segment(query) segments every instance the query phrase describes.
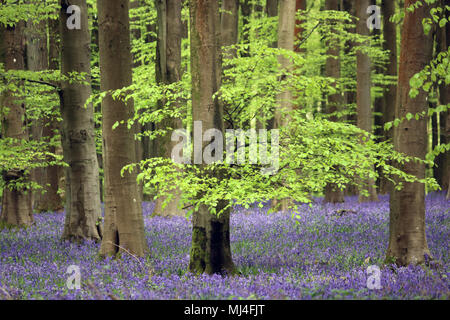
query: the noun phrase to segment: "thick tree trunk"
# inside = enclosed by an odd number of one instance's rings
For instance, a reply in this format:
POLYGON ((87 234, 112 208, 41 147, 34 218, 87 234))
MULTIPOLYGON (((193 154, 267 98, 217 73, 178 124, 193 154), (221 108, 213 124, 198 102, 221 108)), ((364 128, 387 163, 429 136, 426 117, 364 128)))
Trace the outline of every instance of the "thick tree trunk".
MULTIPOLYGON (((114 255, 125 250, 140 257, 144 256, 147 250, 147 245, 144 230, 144 222, 135 171, 121 175, 121 171, 123 167, 134 162, 136 155, 135 150, 134 131, 127 129, 127 124, 121 124, 113 130, 113 125, 117 122, 126 121, 134 115, 133 101, 124 102, 120 99, 114 100, 109 93, 102 102, 103 130, 103 151, 105 182, 105 230, 100 251, 101 256, 114 255)), ((100 65, 101 79, 101 91, 117 90, 132 84, 132 63, 130 39, 129 14, 129 0, 118 0, 113 2, 105 0, 98 0, 100 65)))
MULTIPOLYGON (((368 55, 357 49, 357 125, 359 128, 368 132, 372 132, 373 119, 371 105, 371 63, 368 55)), ((356 12, 358 20, 356 27, 356 32, 361 35, 365 36, 369 35, 369 30, 367 26, 367 20, 368 16, 366 12, 367 9, 370 4, 370 0, 360 0, 356 2, 356 12)), ((367 197, 360 194, 359 198, 360 202, 371 201, 378 201, 378 199, 375 187, 375 181, 372 179, 366 179, 362 182, 366 185, 365 189, 370 193, 367 197)))
MULTIPOLYGON (((294 38, 296 15, 296 0, 280 0, 278 32, 278 48, 293 51, 294 49, 294 38)), ((293 98, 291 90, 288 88, 277 95, 277 107, 274 113, 274 121, 273 128, 276 129, 282 128, 288 126, 290 116, 287 114, 293 110, 293 98)), ((283 211, 287 211, 289 206, 291 203, 291 199, 286 199, 278 200, 274 199, 271 203, 271 207, 276 210, 283 211)), ((277 58, 281 68, 289 73, 292 69, 293 66, 292 61, 284 56, 281 55, 277 58)), ((287 76, 283 75, 280 80, 286 80, 287 76)))
MULTIPOLYGON (((340 61, 340 47, 339 42, 331 40, 327 43, 328 48, 327 53, 328 57, 326 61, 325 72, 325 76, 339 80, 341 75, 340 68, 341 70, 340 61)), ((323 201, 333 203, 340 203, 344 202, 344 193, 335 184, 329 183, 325 189, 325 197, 323 201)), ((343 104, 343 97, 340 91, 336 93, 328 96, 328 104, 327 113, 332 114, 336 113, 338 110, 342 110, 343 104)), ((339 4, 340 0, 326 0, 325 5, 325 10, 330 10, 339 11, 340 7, 339 4)), ((335 114, 330 117, 330 121, 340 121, 335 114)), ((336 82, 333 87, 337 87, 336 82)), ((331 23, 336 23, 335 21, 331 21, 331 23)))
MULTIPOLYGON (((190 4, 191 53, 192 97, 192 109, 193 121, 202 121, 202 135, 206 130, 214 128, 223 132, 223 115, 222 104, 213 95, 219 90, 221 83, 221 57, 220 34, 220 21, 218 1, 192 0, 190 4)), ((207 206, 201 205, 193 216, 193 226, 192 245, 190 255, 189 271, 195 274, 205 273, 210 274, 235 274, 235 267, 232 258, 230 244, 230 210, 226 210, 218 217, 210 213, 207 206)), ((219 210, 225 203, 221 202, 218 206, 219 210)), ((210 142, 203 142, 202 149, 210 142)), ((193 152, 199 152, 197 148, 193 152)), ((201 169, 205 166, 200 164, 201 169)))
MULTIPOLYGON (((411 183, 405 182, 402 191, 395 190, 391 191, 390 210, 390 233, 389 246, 387 252, 387 261, 394 261, 399 265, 417 264, 426 262, 431 256, 427 243, 425 231, 425 185, 417 182, 411 183)), ((425 4, 416 9, 411 13, 406 8, 418 1, 412 0, 405 0, 405 14, 401 39, 401 50, 395 118, 404 118, 407 113, 418 114, 427 111, 427 93, 421 90, 417 97, 412 99, 409 95, 410 87, 409 82, 413 75, 421 71, 429 63, 432 53, 432 40, 431 33, 425 36, 421 20, 429 16, 430 6, 425 4)), ((396 151, 404 153, 409 156, 425 159, 427 148, 427 118, 422 117, 418 120, 402 121, 399 126, 394 129, 394 146, 396 151)), ((405 172, 416 176, 422 180, 425 176, 425 164, 411 161, 398 166, 405 172)))
MULTIPOLYGON (((32 197, 31 190, 14 186, 15 180, 21 179, 20 183, 27 183, 30 175, 23 172, 27 168, 19 168, 16 170, 6 171, 2 171, 3 178, 6 184, 3 194, 0 221, 9 226, 25 227, 34 223, 32 212, 32 197)), ((19 144, 21 139, 28 140, 28 134, 24 121, 25 117, 25 105, 17 101, 18 97, 12 92, 5 92, 3 95, 3 105, 8 111, 3 109, 0 115, 2 123, 2 137, 8 138, 17 139, 19 144)), ((4 54, 4 65, 5 71, 12 70, 23 70, 25 67, 25 40, 24 36, 25 22, 21 21, 14 26, 7 27, 3 29, 3 41, 2 45, 4 54)))
POLYGON ((61 73, 67 77, 71 72, 86 73, 85 81, 89 84, 73 83, 62 81, 61 108, 61 113, 63 120, 62 140, 64 159, 70 166, 65 169, 66 191, 66 216, 63 234, 62 238, 68 240, 100 240, 102 236, 101 226, 99 222, 101 218, 101 213, 99 189, 99 173, 95 142, 95 137, 92 104, 84 105, 91 94, 90 59, 90 38, 86 0, 73 0, 70 4, 80 6, 81 29, 68 30, 66 22, 68 18, 66 1, 61 1, 60 21, 62 50, 61 59, 61 73))
MULTIPOLYGON (((157 62, 156 79, 159 84, 169 84, 179 82, 182 76, 181 63, 181 54, 182 26, 181 13, 182 5, 181 0, 157 0, 158 22, 157 62)), ((178 129, 182 127, 182 123, 180 119, 169 118, 157 124, 158 128, 167 130, 167 134, 158 138, 158 156, 165 157, 170 159, 172 150, 176 142, 171 142, 172 129, 178 129)), ((167 197, 162 197, 157 199, 155 205, 154 214, 164 216, 185 216, 185 211, 178 206, 182 195, 180 191, 178 188, 171 190, 173 197, 163 210, 163 204, 167 197)), ((177 101, 173 103, 175 108, 181 108, 181 101, 177 101)), ((166 103, 164 100, 159 102, 160 106, 164 106, 166 103)))

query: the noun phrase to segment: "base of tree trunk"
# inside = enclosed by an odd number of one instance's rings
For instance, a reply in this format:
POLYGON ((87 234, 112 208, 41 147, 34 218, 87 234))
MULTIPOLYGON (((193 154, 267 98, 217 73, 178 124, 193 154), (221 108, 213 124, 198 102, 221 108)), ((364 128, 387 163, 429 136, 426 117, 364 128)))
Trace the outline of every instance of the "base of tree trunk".
POLYGON ((285 199, 280 200, 276 199, 273 199, 271 202, 271 209, 272 209, 276 212, 286 212, 289 210, 289 206, 292 206, 293 202, 292 199, 287 198, 285 199))
POLYGON ((12 190, 5 188, 3 192, 1 213, 0 216, 0 221, 4 226, 13 227, 27 227, 35 223, 34 222, 32 208, 32 198, 30 190, 25 193, 25 191, 19 190, 14 189, 12 190))
POLYGON ((229 228, 230 212, 229 208, 218 217, 210 214, 207 206, 201 205, 198 212, 194 212, 193 223, 192 243, 190 255, 189 271, 194 274, 211 274, 232 275, 237 273, 235 266, 232 259, 230 243, 230 232, 229 228))
POLYGON ((367 196, 360 194, 359 195, 358 199, 360 203, 367 202, 375 202, 379 201, 377 193, 377 189, 375 187, 375 182, 372 180, 368 180, 370 181, 366 181, 367 185, 366 190, 368 191, 369 195, 367 196))
POLYGON ((175 193, 173 197, 170 201, 163 209, 163 204, 166 198, 167 197, 162 197, 157 199, 155 203, 155 207, 152 215, 155 216, 171 217, 176 216, 185 216, 185 211, 179 208, 178 206, 180 199, 180 195, 175 193))
POLYGON ((343 203, 345 202, 344 193, 343 191, 336 188, 337 187, 330 184, 328 184, 325 189, 325 193, 324 202, 327 203, 343 203))

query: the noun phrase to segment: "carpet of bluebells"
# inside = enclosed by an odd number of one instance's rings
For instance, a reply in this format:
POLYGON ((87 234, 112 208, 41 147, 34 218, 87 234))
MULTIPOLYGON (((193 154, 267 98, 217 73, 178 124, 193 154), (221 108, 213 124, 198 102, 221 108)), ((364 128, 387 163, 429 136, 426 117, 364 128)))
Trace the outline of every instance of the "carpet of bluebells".
POLYGON ((399 268, 392 266, 382 266, 388 242, 388 224, 389 210, 388 197, 382 197, 379 203, 358 204, 356 197, 347 198, 344 204, 323 204, 319 198, 312 207, 304 205, 297 215, 276 213, 267 215, 267 206, 261 209, 256 206, 250 209, 236 208, 231 217, 231 242, 233 259, 241 275, 232 277, 210 276, 197 276, 187 273, 191 235, 191 221, 180 217, 173 218, 151 217, 152 203, 143 203, 147 242, 151 252, 146 259, 139 259, 125 254, 121 260, 103 259, 98 258, 99 244, 93 242, 80 245, 60 241, 65 214, 57 213, 35 214, 36 224, 26 230, 0 230, 0 299, 259 299, 450 299, 450 270, 449 247, 450 225, 449 203, 441 193, 427 196, 426 204, 426 219, 428 244, 433 256, 440 263, 438 267, 415 267, 399 268), (378 265, 381 269, 381 289, 367 289, 368 276, 367 269, 369 265, 378 265), (71 265, 79 265, 81 272, 81 289, 68 289, 66 282, 70 275, 66 269, 71 265), (338 214, 343 209, 355 211, 338 214))

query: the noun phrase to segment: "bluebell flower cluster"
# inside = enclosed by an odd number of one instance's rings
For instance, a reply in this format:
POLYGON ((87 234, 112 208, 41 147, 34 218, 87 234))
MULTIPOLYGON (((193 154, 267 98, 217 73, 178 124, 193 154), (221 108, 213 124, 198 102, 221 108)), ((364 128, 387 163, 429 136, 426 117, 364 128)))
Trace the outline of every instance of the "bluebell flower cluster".
POLYGON ((237 276, 224 277, 217 275, 207 275, 195 276, 187 272, 191 237, 191 220, 181 217, 167 218, 150 216, 153 210, 153 203, 143 203, 147 242, 150 249, 147 257, 139 258, 126 254, 120 259, 102 259, 98 257, 99 244, 94 242, 79 244, 60 241, 65 214, 57 213, 35 214, 36 225, 24 230, 0 230, 0 299, 446 299, 450 299, 449 246, 450 227, 449 202, 442 193, 427 195, 426 204, 427 239, 433 259, 439 263, 435 268, 423 266, 398 267, 384 264, 385 254, 388 242, 389 201, 387 197, 381 196, 381 202, 359 204, 355 197, 349 197, 344 204, 326 204, 317 198, 312 206, 302 205, 296 214, 279 213, 267 214, 268 206, 246 209, 236 206, 231 219, 231 242, 233 259, 239 272, 237 276), (81 289, 69 289, 66 282, 70 275, 66 271, 71 264, 80 267, 81 289), (369 289, 367 267, 376 265, 380 267, 381 289, 369 289))

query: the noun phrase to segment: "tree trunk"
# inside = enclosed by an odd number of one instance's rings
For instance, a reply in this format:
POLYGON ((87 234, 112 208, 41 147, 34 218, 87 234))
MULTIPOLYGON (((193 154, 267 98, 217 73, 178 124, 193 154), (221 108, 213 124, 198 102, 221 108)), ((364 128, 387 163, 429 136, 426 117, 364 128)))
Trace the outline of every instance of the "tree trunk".
MULTIPOLYGON (((425 185, 417 182, 411 183, 405 182, 402 190, 392 190, 390 204, 390 236, 387 254, 387 261, 394 261, 399 265, 418 264, 426 262, 431 256, 427 243, 425 231, 425 185)), ((401 39, 401 51, 395 115, 397 119, 405 117, 407 113, 417 114, 427 111, 427 94, 422 89, 416 98, 411 98, 409 94, 410 88, 409 82, 413 75, 421 71, 429 63, 432 53, 432 40, 431 33, 425 36, 421 20, 429 16, 430 6, 425 4, 416 9, 411 13, 406 8, 418 1, 410 0, 405 0, 405 14, 401 39)), ((425 159, 427 150, 427 117, 422 117, 418 120, 402 121, 399 126, 394 129, 394 149, 409 156, 425 159)), ((416 176, 422 180, 425 176, 425 165, 414 161, 410 161, 398 166, 405 172, 416 176)))
MULTIPOLYGON (((37 211, 44 212, 52 212, 64 210, 64 203, 62 197, 58 191, 65 188, 64 187, 61 182, 64 178, 64 168, 61 166, 48 166, 45 171, 47 184, 45 188, 45 193, 42 197, 37 207, 37 211)), ((59 62, 61 50, 59 32, 59 21, 49 19, 48 22, 49 35, 48 66, 50 70, 59 70, 60 67, 59 62)), ((61 131, 61 122, 55 117, 51 117, 44 128, 43 135, 51 139, 58 133, 61 131)), ((49 151, 56 154, 62 154, 62 146, 60 145, 57 147, 50 147, 49 151)), ((55 105, 55 113, 62 107, 59 105, 55 105)))
MULTIPOLYGON (((221 46, 224 47, 230 46, 236 44, 238 41, 238 34, 239 12, 239 0, 222 0, 221 26, 221 46)), ((236 57, 236 49, 230 49, 224 52, 224 59, 230 59, 236 57)))
MULTIPOLYGON (((157 0, 158 22, 157 62, 156 79, 158 83, 166 85, 180 81, 182 76, 181 63, 181 54, 182 26, 181 13, 182 5, 181 0, 157 0)), ((183 126, 180 119, 169 118, 156 125, 161 129, 167 129, 166 135, 158 137, 158 156, 165 157, 170 159, 172 150, 176 143, 171 141, 172 129, 179 129, 183 126)), ((172 190, 173 197, 163 210, 163 204, 167 197, 162 197, 157 199, 155 205, 154 214, 164 216, 185 216, 184 210, 178 207, 181 199, 181 191, 177 188, 172 190)), ((181 100, 173 103, 175 108, 182 108, 181 100)), ((166 101, 159 101, 160 108, 164 106, 166 101)))
MULTIPOLYGON (((60 50, 55 50, 56 45, 55 43, 59 33, 59 23, 56 21, 48 20, 49 27, 50 39, 49 43, 53 47, 48 50, 47 45, 47 21, 42 21, 37 24, 30 24, 27 28, 28 33, 27 46, 27 53, 28 69, 34 71, 40 71, 49 69, 49 61, 56 60, 51 62, 52 70, 59 69, 58 59, 60 50), (49 57, 49 53, 54 55, 49 57)), ((47 166, 49 167, 35 169, 33 173, 33 180, 43 186, 44 193, 39 192, 34 194, 33 208, 38 212, 52 212, 60 210, 64 208, 60 195, 58 194, 59 180, 62 171, 59 166, 47 166)), ((35 121, 32 128, 32 135, 34 140, 40 140, 42 137, 46 142, 50 142, 60 127, 56 115, 52 115, 35 121)), ((47 150, 52 153, 56 153, 58 149, 54 146, 49 146, 47 150)), ((57 111, 55 106, 55 112, 57 111)))
MULTIPOLYGON (((278 0, 266 0, 266 6, 265 10, 268 17, 277 17, 278 15, 278 0)), ((276 40, 273 44, 272 42, 272 47, 275 48, 277 47, 277 42, 276 40)))
MULTIPOLYGON (((383 49, 389 51, 389 60, 385 74, 391 76, 397 76, 397 25, 389 20, 395 13, 396 1, 384 0, 382 2, 383 18, 384 16, 383 25, 383 34, 384 38, 383 49)), ((393 121, 394 117, 396 101, 396 84, 388 85, 384 92, 383 113, 381 125, 384 127, 385 123, 393 121)), ((380 180, 380 185, 379 194, 385 194, 389 192, 390 184, 385 178, 381 177, 380 180)), ((383 132, 384 140, 392 140, 393 136, 393 129, 386 131, 382 128, 383 132)))
MULTIPOLYGON (((305 30, 301 25, 304 21, 304 20, 296 18, 295 25, 294 33, 294 37, 295 41, 301 42, 303 39, 304 34, 305 30)), ((295 11, 297 16, 298 11, 300 10, 305 11, 306 9, 306 0, 296 0, 296 6, 295 11)), ((294 51, 296 52, 303 53, 306 51, 303 49, 299 47, 301 46, 298 45, 294 45, 294 51)))
MULTIPOLYGON (((340 68, 340 47, 339 42, 331 40, 327 43, 328 48, 327 53, 328 57, 326 61, 325 70, 325 75, 339 81, 341 75, 340 68)), ((327 203, 340 203, 344 202, 344 193, 335 184, 329 183, 325 189, 325 196, 324 201, 327 203)), ((328 104, 327 113, 332 114, 336 113, 338 110, 342 110, 343 100, 342 93, 338 90, 336 93, 328 96, 328 104)), ((339 11, 339 0, 326 0, 325 5, 325 10, 330 10, 339 11)), ((336 115, 332 115, 329 121, 340 121, 336 115)), ((333 87, 336 88, 338 84, 334 83, 333 87)), ((330 21, 330 23, 337 23, 334 21, 330 21)))
MULTIPOLYGON (((242 17, 242 39, 241 43, 248 46, 250 45, 250 24, 252 9, 252 5, 251 0, 241 0, 240 4, 242 17)), ((248 47, 244 50, 243 51, 242 56, 245 57, 249 57, 250 55, 250 48, 248 47)))
MULTIPOLYGON (((47 26, 45 20, 33 24, 31 20, 27 22, 26 29, 26 47, 27 69, 31 71, 40 71, 48 69, 47 33, 47 26)), ((30 139, 36 141, 40 141, 43 137, 43 131, 47 121, 41 118, 39 119, 33 119, 31 124, 30 139)), ((31 180, 44 187, 47 183, 45 174, 46 168, 36 168, 31 171, 31 180)), ((42 190, 38 190, 37 192, 33 192, 32 199, 33 208, 37 208, 41 202, 42 198, 42 190)))
MULTIPOLYGON (((132 100, 125 102, 121 99, 114 100, 111 94, 107 94, 102 102, 103 130, 103 151, 105 182, 105 232, 100 251, 101 256, 114 255, 124 250, 140 257, 144 256, 147 250, 142 209, 136 177, 136 170, 121 177, 121 171, 123 167, 134 162, 136 155, 135 151, 134 130, 128 130, 126 121, 133 117, 134 109, 132 100), (113 125, 121 120, 126 122, 113 129, 113 125)), ((129 12, 129 0, 118 0, 113 2, 105 0, 97 0, 99 23, 99 42, 101 85, 101 92, 120 89, 132 84, 132 63, 130 39, 129 12)))
POLYGON ((66 191, 66 216, 63 234, 62 238, 68 240, 100 240, 102 236, 102 230, 98 222, 101 218, 101 213, 99 189, 99 173, 95 142, 95 137, 92 104, 84 105, 91 94, 90 59, 90 37, 88 19, 86 0, 72 0, 71 4, 81 7, 81 29, 68 30, 66 22, 69 16, 67 12, 67 5, 65 1, 61 1, 60 21, 62 50, 61 59, 61 74, 67 76, 72 72, 86 73, 85 81, 89 84, 62 82, 61 105, 61 113, 63 120, 62 140, 64 159, 70 166, 65 168, 66 191))
MULTIPOLYGON (((14 186, 14 181, 20 179, 22 183, 27 183, 29 179, 29 174, 24 172, 27 168, 19 168, 16 170, 2 171, 3 178, 6 184, 3 193, 0 221, 8 226, 26 227, 34 223, 32 211, 32 197, 31 190, 26 187, 19 188, 14 186)), ((9 111, 1 110, 2 132, 2 137, 17 139, 18 143, 22 140, 28 140, 28 134, 24 121, 25 117, 25 105, 18 102, 18 97, 12 92, 8 91, 3 93, 3 106, 9 111)), ((25 66, 25 39, 24 34, 25 22, 21 21, 12 26, 2 28, 3 34, 3 39, 4 65, 5 71, 14 70, 24 70, 25 66)), ((22 84, 17 83, 18 87, 22 84)))
MULTIPOLYGON (((238 43, 238 39, 239 11, 239 0, 222 0, 221 17, 221 23, 220 27, 221 35, 221 43, 223 58, 224 60, 236 58, 237 56, 237 52, 236 48, 227 48, 230 46, 234 45, 238 43)), ((229 65, 223 67, 222 72, 223 70, 222 81, 225 82, 229 80, 225 76, 226 68, 231 68, 231 66, 229 65)), ((232 129, 232 125, 228 120, 225 124, 225 129, 232 129)), ((223 107, 225 111, 231 112, 230 106, 224 103, 223 107)), ((262 126, 262 122, 260 118, 256 118, 257 125, 262 126)))
MULTIPOLYGON (((450 156, 449 152, 438 154, 435 160, 436 167, 434 167, 434 175, 442 190, 449 190, 450 172, 450 156)), ((450 113, 448 109, 444 112, 434 115, 436 119, 439 117, 440 123, 439 122, 440 143, 445 144, 450 143, 450 113)), ((437 53, 442 52, 447 52, 450 34, 450 23, 447 23, 444 28, 437 27, 437 53)), ((439 105, 445 105, 450 104, 450 86, 443 81, 439 88, 439 105)))
MULTIPOLYGON (((220 20, 218 1, 192 0, 190 4, 191 54, 192 96, 192 113, 193 121, 202 121, 202 136, 206 130, 214 128, 223 132, 223 115, 222 104, 213 95, 219 90, 221 83, 221 74, 220 20)), ((235 274, 235 268, 232 258, 230 244, 230 209, 226 210, 218 217, 210 213, 206 205, 200 205, 199 209, 193 214, 193 228, 189 267, 189 271, 195 274, 235 274)), ((223 208, 225 202, 218 203, 218 209, 223 208)), ((202 149, 206 146, 210 142, 203 142, 202 149)), ((202 170, 205 165, 199 165, 202 170)), ((193 152, 199 152, 197 148, 193 152)))
MULTIPOLYGON (((280 0, 278 32, 278 48, 293 51, 294 49, 295 16, 296 0, 280 0)), ((274 113, 274 121, 273 128, 277 129, 285 127, 289 124, 289 118, 288 113, 293 110, 293 98, 291 90, 287 87, 285 90, 277 95, 277 106, 274 113)), ((271 207, 276 210, 283 211, 287 211, 289 206, 291 203, 291 199, 284 199, 280 200, 274 199, 271 203, 271 207)), ((290 59, 280 55, 278 59, 281 69, 291 72, 293 67, 292 62, 290 59)), ((280 80, 282 81, 287 79, 287 75, 282 75, 280 80)))
MULTIPOLYGON (((356 104, 356 90, 351 86, 346 86, 344 94, 344 102, 347 108, 353 108, 356 104)), ((351 0, 342 0, 343 10, 349 13, 353 18, 352 24, 357 22, 354 18, 356 14, 355 9, 355 1, 351 0)), ((344 47, 344 56, 350 56, 355 46, 355 41, 351 40, 347 40, 344 47)), ((353 196, 358 194, 358 190, 354 184, 347 184, 344 193, 345 196, 353 196)), ((351 124, 356 125, 357 123, 356 113, 352 113, 346 116, 346 122, 351 124)), ((356 33, 356 27, 349 27, 348 30, 349 33, 356 33)))
MULTIPOLYGON (((363 53, 361 50, 357 50, 357 126, 361 129, 371 133, 373 121, 371 105, 371 63, 368 55, 363 53)), ((356 12, 358 20, 356 27, 356 32, 361 35, 365 36, 369 35, 369 30, 367 26, 367 20, 368 16, 366 11, 370 4, 370 0, 360 0, 356 2, 356 12)), ((372 179, 366 179, 362 182, 365 184, 365 188, 370 195, 367 197, 360 194, 359 199, 360 202, 371 201, 378 201, 378 199, 375 187, 375 181, 372 179)))

